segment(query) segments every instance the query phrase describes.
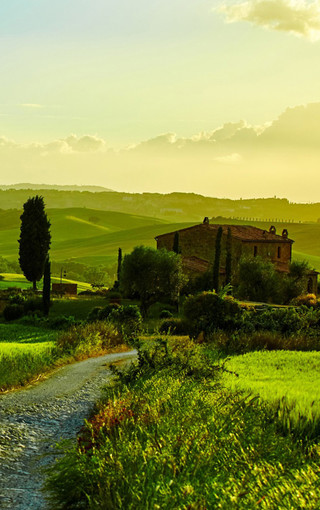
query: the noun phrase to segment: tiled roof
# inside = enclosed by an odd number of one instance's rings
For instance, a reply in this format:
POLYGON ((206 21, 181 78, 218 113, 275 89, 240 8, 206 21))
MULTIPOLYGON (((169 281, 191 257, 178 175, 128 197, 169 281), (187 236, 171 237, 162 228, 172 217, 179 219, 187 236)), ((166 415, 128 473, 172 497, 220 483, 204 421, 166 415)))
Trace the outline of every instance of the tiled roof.
MULTIPOLYGON (((182 232, 187 230, 203 228, 208 230, 217 231, 220 226, 223 230, 223 234, 227 235, 229 227, 230 228, 232 237, 239 240, 246 242, 264 242, 291 243, 295 242, 292 240, 259 228, 258 227, 242 225, 228 225, 206 224, 199 224, 179 230, 178 232, 182 232)), ((160 238, 169 234, 174 234, 174 231, 169 233, 160 235, 156 237, 156 239, 160 238)))
POLYGON ((208 269, 210 264, 209 262, 199 258, 195 256, 192 256, 188 257, 183 257, 183 260, 182 258, 184 268, 193 271, 204 272, 208 269))

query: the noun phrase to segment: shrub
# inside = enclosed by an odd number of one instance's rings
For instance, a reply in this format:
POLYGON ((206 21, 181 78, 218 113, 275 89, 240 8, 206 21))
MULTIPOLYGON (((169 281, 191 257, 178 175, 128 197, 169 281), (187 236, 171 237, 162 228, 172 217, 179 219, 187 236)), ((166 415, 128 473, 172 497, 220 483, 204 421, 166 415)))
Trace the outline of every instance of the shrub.
POLYGON ((90 310, 89 314, 87 315, 87 319, 85 319, 89 322, 93 322, 97 320, 98 320, 99 314, 99 312, 104 308, 100 306, 97 306, 90 310))
POLYGON ((179 318, 169 318, 161 322, 159 329, 160 334, 182 335, 187 335, 188 333, 188 329, 187 325, 185 321, 179 318))
POLYGON ((320 301, 316 296, 315 294, 300 294, 302 295, 298 296, 293 300, 292 299, 292 304, 296 305, 297 306, 305 306, 309 307, 318 308, 320 307, 320 301))
POLYGON ((69 354, 80 357, 84 355, 91 354, 115 347, 123 343, 122 335, 109 323, 101 321, 90 324, 82 325, 75 325, 60 335, 57 340, 57 346, 63 354, 69 354))
POLYGON ((176 312, 176 307, 168 303, 157 302, 153 304, 148 308, 147 317, 150 318, 167 318, 165 317, 161 317, 161 313, 165 310, 171 312, 170 318, 174 314, 172 313, 176 312))
POLYGON ((160 319, 171 318, 173 317, 173 314, 168 310, 165 309, 160 312, 159 317, 160 319))
POLYGON ((41 298, 32 298, 24 301, 24 313, 27 314, 27 313, 42 312, 43 308, 43 303, 41 298))
POLYGON ((192 338, 196 338, 202 332, 207 335, 216 329, 233 330, 239 327, 242 311, 240 305, 230 296, 221 297, 217 294, 213 292, 204 292, 197 295, 188 297, 184 304, 184 309, 183 311, 189 334, 192 338))
POLYGON ((69 328, 76 325, 76 321, 74 317, 75 316, 70 316, 61 315, 49 320, 49 325, 51 329, 60 330, 68 329, 69 328))
POLYGON ((24 309, 23 305, 19 304, 8 304, 4 309, 3 314, 6 321, 10 321, 18 319, 22 317, 24 313, 24 309))
POLYGON ((124 338, 136 338, 142 330, 142 318, 140 310, 138 306, 134 305, 126 305, 122 306, 114 307, 108 316, 108 320, 115 325, 124 338))

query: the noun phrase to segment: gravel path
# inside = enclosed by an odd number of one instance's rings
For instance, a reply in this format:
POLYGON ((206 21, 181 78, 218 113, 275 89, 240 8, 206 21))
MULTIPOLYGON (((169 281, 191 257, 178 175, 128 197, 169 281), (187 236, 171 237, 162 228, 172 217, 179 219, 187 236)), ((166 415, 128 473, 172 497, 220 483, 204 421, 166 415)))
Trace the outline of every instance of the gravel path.
POLYGON ((0 509, 21 510, 42 510, 46 508, 45 500, 41 490, 43 479, 41 469, 47 462, 52 461, 52 457, 43 455, 51 451, 51 446, 61 439, 66 439, 75 437, 100 394, 101 386, 106 383, 111 376, 108 366, 112 362, 123 360, 129 360, 137 355, 135 350, 129 352, 112 354, 90 359, 60 368, 48 379, 34 386, 0 396, 0 509))

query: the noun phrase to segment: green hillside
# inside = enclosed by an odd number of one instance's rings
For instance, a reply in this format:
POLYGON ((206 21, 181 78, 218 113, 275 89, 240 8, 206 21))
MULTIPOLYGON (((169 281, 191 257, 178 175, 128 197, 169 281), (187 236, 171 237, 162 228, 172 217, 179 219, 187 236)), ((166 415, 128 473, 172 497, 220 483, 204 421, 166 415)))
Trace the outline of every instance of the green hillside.
MULTIPOLYGON (((158 235, 183 228, 196 223, 187 221, 181 222, 169 222, 155 217, 84 208, 61 208, 47 209, 47 213, 52 225, 51 230, 52 236, 51 259, 57 261, 69 259, 91 265, 101 264, 108 265, 116 261, 118 248, 121 247, 124 253, 130 252, 134 246, 140 245, 155 246, 154 238, 158 235)), ((293 246, 293 257, 299 260, 307 259, 315 269, 320 270, 320 223, 299 223, 273 222, 280 234, 285 227, 289 230, 289 235, 295 242, 293 246)), ((21 211, 15 210, 0 210, 0 255, 10 260, 18 260, 18 243, 21 211)), ((269 229, 270 221, 243 221, 229 218, 217 217, 211 220, 212 223, 249 224, 264 229, 269 229)))

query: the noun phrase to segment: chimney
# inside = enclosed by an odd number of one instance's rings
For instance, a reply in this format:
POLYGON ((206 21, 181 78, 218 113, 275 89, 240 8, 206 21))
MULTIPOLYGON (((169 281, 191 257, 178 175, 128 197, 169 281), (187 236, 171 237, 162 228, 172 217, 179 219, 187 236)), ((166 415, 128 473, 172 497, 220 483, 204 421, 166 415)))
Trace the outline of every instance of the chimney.
POLYGON ((287 229, 283 229, 282 233, 282 237, 286 239, 288 238, 288 231, 287 229))
POLYGON ((276 232, 276 227, 272 225, 271 227, 270 225, 269 233, 274 234, 275 236, 276 232))

